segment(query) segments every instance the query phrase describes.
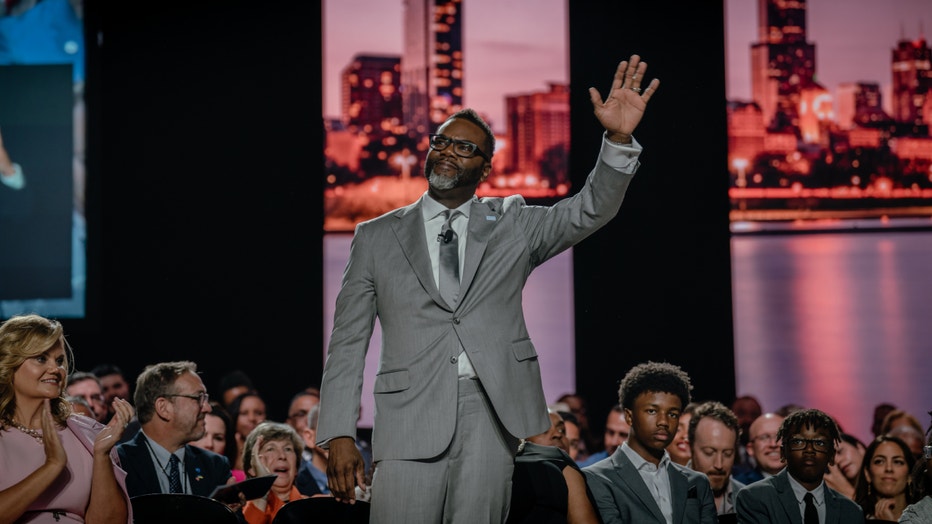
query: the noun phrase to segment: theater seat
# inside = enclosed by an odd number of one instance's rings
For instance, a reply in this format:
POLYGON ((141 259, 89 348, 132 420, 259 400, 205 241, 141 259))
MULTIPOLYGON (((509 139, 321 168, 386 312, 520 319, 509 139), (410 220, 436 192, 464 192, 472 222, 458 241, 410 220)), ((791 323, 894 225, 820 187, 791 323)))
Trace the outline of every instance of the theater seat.
POLYGON ((285 504, 278 512, 271 524, 326 524, 335 523, 358 524, 367 524, 369 520, 370 503, 359 501, 352 505, 338 502, 332 497, 315 497, 297 500, 285 504))
POLYGON ((133 511, 134 524, 239 524, 236 514, 224 504, 209 498, 195 495, 181 494, 164 494, 160 493, 135 496, 130 499, 133 511))

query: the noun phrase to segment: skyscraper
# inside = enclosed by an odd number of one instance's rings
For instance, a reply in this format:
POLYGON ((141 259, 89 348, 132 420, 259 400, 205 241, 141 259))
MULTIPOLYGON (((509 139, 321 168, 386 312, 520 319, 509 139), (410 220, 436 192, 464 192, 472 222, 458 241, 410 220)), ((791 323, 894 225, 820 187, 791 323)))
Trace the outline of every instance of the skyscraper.
POLYGON ((759 0, 758 11, 758 42, 752 45, 751 53, 752 71, 752 96, 761 109, 766 125, 772 129, 798 128, 800 98, 803 90, 813 87, 815 70, 815 45, 807 42, 806 27, 806 0, 759 0))
POLYGON ((931 124, 923 121, 923 107, 927 98, 932 95, 932 51, 924 38, 913 40, 901 39, 892 53, 893 99, 893 117, 897 122, 909 124, 931 124))
POLYGON ((368 133, 382 129, 386 126, 394 127, 400 124, 402 116, 402 103, 400 89, 400 56, 355 55, 351 63, 342 71, 342 114, 344 123, 355 127, 363 132, 368 133))
POLYGON ((567 182, 566 175, 568 160, 570 118, 569 87, 564 84, 551 83, 548 91, 506 96, 506 112, 509 148, 506 166, 506 171, 549 176, 554 184, 567 182))
POLYGON ((419 136, 432 132, 451 114, 462 108, 463 90, 463 19, 461 0, 404 0, 404 49, 401 62, 402 72, 401 78, 404 119, 410 135, 419 136))

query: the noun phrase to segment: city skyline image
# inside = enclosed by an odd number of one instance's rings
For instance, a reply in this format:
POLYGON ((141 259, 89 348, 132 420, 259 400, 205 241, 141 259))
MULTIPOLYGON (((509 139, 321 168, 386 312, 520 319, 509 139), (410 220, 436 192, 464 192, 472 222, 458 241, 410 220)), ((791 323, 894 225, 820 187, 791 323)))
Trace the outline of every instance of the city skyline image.
POLYGON ((819 219, 911 217, 932 215, 932 137, 929 130, 932 119, 932 53, 924 33, 923 9, 919 0, 897 0, 882 4, 857 0, 842 5, 826 0, 802 0, 794 2, 726 0, 726 94, 728 101, 728 168, 731 181, 732 222, 756 222, 819 219))
POLYGON ((324 3, 324 96, 326 141, 325 152, 325 232, 351 232, 355 224, 416 200, 428 187, 420 169, 428 148, 426 139, 450 114, 467 107, 473 108, 488 121, 496 135, 492 174, 477 189, 479 197, 519 193, 528 198, 547 199, 568 195, 569 111, 567 12, 564 0, 497 2, 489 0, 358 0, 324 3), (522 25, 508 22, 520 17, 522 25))

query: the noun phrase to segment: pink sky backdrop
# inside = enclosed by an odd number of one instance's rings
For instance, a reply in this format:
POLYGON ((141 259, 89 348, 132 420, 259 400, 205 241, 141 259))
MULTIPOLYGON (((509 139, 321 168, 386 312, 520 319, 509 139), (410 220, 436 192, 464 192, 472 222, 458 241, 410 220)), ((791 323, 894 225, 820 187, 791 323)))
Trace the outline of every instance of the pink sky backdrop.
MULTIPOLYGON (((496 132, 504 132, 505 95, 547 91, 549 82, 567 83, 569 78, 566 0, 463 0, 464 24, 464 104, 488 115, 496 132)), ((402 51, 403 25, 403 0, 324 0, 324 58, 324 117, 339 117, 341 109, 340 75, 354 55, 362 53, 400 55, 402 51)))
MULTIPOLYGON (((864 81, 880 83, 885 94, 892 81, 891 62, 892 52, 901 38, 913 40, 923 36, 929 41, 932 28, 932 0, 807 0, 807 40, 816 45, 816 79, 834 94, 839 83, 864 81)), ((757 20, 758 0, 725 0, 726 28, 726 95, 729 100, 749 101, 751 97, 750 64, 750 45, 758 41, 757 20)))

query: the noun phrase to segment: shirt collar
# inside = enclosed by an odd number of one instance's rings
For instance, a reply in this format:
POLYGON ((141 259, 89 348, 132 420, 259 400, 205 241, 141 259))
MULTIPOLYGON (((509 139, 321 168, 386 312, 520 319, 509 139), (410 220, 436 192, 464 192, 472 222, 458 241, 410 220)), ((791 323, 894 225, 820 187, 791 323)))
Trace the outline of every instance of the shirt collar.
MULTIPOLYGON (((425 192, 421 207, 422 215, 424 221, 427 222, 436 218, 449 208, 439 203, 435 200, 427 193, 425 192)), ((473 197, 465 202, 460 207, 456 208, 468 221, 470 208, 473 202, 477 202, 478 198, 474 195, 473 197)))
MULTIPOLYGON (((625 454, 639 472, 646 465, 650 465, 652 469, 654 467, 653 463, 649 462, 641 456, 627 444, 626 440, 619 447, 625 454)), ((663 456, 656 467, 658 469, 666 469, 671 461, 668 453, 665 449, 663 456)))
MULTIPOLYGON (((792 475, 787 474, 787 478, 788 478, 796 499, 802 505, 804 497, 807 492, 806 488, 794 479, 792 475)), ((816 505, 821 506, 824 502, 824 492, 823 488, 824 484, 824 479, 816 488, 811 491, 816 505)))

